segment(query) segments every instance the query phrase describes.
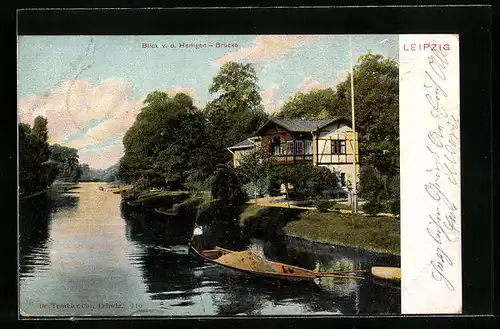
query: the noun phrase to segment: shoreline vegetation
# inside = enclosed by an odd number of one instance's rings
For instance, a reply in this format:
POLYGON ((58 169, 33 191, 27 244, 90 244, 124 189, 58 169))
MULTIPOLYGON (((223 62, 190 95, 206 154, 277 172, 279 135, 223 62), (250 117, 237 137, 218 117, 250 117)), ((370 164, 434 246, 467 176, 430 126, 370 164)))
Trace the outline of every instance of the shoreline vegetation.
MULTIPOLYGON (((278 206, 270 206, 253 203, 246 203, 240 211, 237 225, 246 233, 282 234, 288 237, 305 240, 311 243, 316 243, 353 248, 371 252, 396 255, 400 255, 400 222, 397 217, 381 216, 370 216, 361 213, 355 214, 350 213, 343 209, 325 212, 321 212, 315 209, 290 208, 278 206)), ((195 216, 194 220, 198 219, 202 213, 217 201, 207 193, 195 193, 187 191, 174 191, 154 189, 139 191, 133 189, 121 194, 129 206, 138 207, 145 211, 147 208, 173 217, 180 214, 195 216)))
POLYGON ((63 193, 72 189, 79 183, 77 182, 54 182, 49 187, 39 191, 37 191, 27 195, 19 195, 19 199, 20 201, 29 199, 33 197, 47 193, 49 194, 52 193, 54 194, 63 193))
POLYGON ((391 59, 369 52, 359 57, 351 78, 347 77, 333 88, 295 93, 274 114, 280 119, 315 120, 351 116, 350 78, 356 79, 356 130, 358 134, 360 171, 356 179, 359 183, 358 197, 365 203, 360 208, 369 215, 350 212, 350 205, 342 200, 331 200, 335 189, 345 185, 344 192, 351 190, 352 182, 342 179, 341 173, 310 162, 277 165, 270 146, 257 148, 237 160, 227 147, 242 142, 255 135, 271 117, 266 111, 261 98, 258 73, 251 63, 226 62, 213 78, 208 90, 214 98, 200 109, 188 94, 179 93, 172 95, 158 91, 151 91, 145 99, 140 113, 123 137, 124 154, 119 163, 117 177, 134 188, 120 193, 128 205, 140 211, 154 212, 187 225, 220 222, 234 227, 246 236, 298 236, 325 243, 329 243, 380 252, 399 254, 399 220, 390 214, 399 214, 399 186, 398 63, 391 59), (286 195, 285 201, 278 202, 273 197, 282 198, 283 188, 286 195), (256 202, 262 196, 270 196, 266 202, 256 202), (255 197, 254 205, 247 201, 255 197))
POLYGON ((316 210, 308 210, 288 208, 276 208, 251 204, 240 214, 240 227, 281 227, 286 236, 303 239, 314 242, 367 250, 372 252, 400 255, 400 220, 394 217, 380 216, 370 216, 363 214, 354 214, 335 211, 327 212, 320 212, 316 210))

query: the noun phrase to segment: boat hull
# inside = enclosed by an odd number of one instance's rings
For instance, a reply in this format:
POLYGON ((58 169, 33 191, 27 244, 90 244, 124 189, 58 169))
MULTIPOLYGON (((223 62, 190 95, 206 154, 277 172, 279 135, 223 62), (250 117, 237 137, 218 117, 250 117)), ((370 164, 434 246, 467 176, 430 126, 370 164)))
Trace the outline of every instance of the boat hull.
POLYGON ((294 281, 310 281, 320 277, 330 276, 340 278, 361 278, 363 277, 349 276, 345 276, 332 273, 320 273, 295 266, 269 261, 268 262, 273 268, 274 272, 255 271, 228 265, 217 261, 217 258, 227 254, 233 253, 233 251, 222 248, 216 247, 216 249, 210 250, 198 250, 191 245, 189 247, 190 251, 203 260, 209 262, 237 271, 241 273, 245 273, 252 276, 256 276, 270 279, 294 281))

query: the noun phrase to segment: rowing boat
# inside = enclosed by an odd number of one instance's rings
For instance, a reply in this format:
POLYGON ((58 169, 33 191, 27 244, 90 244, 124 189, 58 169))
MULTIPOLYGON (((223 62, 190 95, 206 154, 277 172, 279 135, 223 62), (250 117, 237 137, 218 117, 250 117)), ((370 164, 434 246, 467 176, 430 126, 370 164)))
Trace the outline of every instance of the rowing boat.
POLYGON ((383 267, 377 266, 379 267, 372 267, 371 270, 372 276, 378 278, 387 280, 396 281, 401 280, 401 269, 397 267, 383 267))
POLYGON ((261 271, 253 270, 248 268, 232 266, 218 261, 218 258, 228 254, 235 253, 235 251, 230 250, 219 247, 209 250, 198 250, 191 245, 189 245, 190 251, 203 260, 212 263, 241 272, 251 275, 275 279, 280 279, 298 281, 309 280, 313 280, 317 278, 326 277, 350 279, 362 279, 362 276, 352 275, 354 273, 366 272, 363 270, 342 271, 332 272, 318 272, 291 265, 281 263, 267 260, 267 263, 272 267, 273 271, 261 271))

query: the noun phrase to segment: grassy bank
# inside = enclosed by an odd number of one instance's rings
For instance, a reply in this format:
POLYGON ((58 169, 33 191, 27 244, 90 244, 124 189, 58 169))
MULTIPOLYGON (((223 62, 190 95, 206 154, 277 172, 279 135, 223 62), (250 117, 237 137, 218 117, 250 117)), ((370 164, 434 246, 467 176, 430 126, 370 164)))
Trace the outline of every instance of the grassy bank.
POLYGON ((305 211, 299 215, 299 220, 290 222, 285 226, 284 230, 286 234, 311 239, 317 241, 324 242, 365 249, 378 252, 382 252, 396 254, 400 254, 400 220, 388 217, 371 217, 358 214, 345 214, 334 212, 323 213, 316 211, 305 211))
POLYGON ((370 217, 366 215, 334 212, 319 212, 315 210, 303 210, 261 206, 253 204, 247 206, 240 215, 240 224, 243 228, 271 230, 282 229, 285 234, 298 237, 310 239, 316 241, 336 244, 378 252, 400 254, 400 223, 398 219, 387 217, 370 217))

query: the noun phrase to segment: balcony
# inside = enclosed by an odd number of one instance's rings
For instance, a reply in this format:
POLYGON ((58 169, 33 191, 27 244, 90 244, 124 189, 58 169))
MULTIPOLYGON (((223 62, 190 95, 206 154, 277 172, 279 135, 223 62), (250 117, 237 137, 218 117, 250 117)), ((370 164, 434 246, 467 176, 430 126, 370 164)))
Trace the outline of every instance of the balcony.
POLYGON ((312 164, 313 159, 313 155, 272 155, 271 158, 274 164, 278 165, 283 164, 292 164, 306 162, 311 162, 312 164))

